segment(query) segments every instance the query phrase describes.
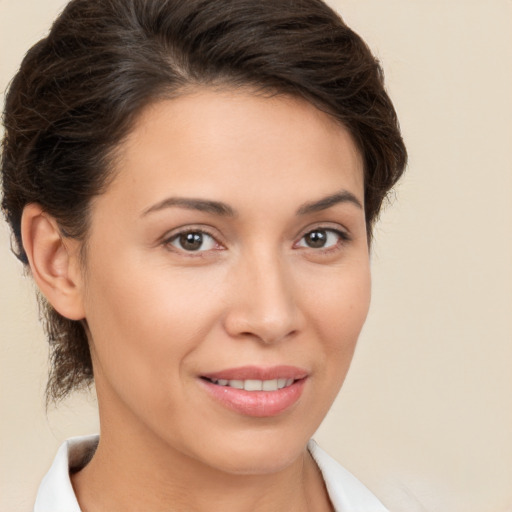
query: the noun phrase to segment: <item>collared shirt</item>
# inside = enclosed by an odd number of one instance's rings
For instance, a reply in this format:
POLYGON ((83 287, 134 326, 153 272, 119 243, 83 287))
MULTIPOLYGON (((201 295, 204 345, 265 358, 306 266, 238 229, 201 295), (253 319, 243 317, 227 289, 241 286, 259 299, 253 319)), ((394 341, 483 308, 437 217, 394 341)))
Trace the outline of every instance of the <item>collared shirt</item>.
MULTIPOLYGON (((70 479, 70 469, 83 467, 91 458, 97 446, 99 439, 98 435, 72 438, 63 443, 59 449, 50 469, 40 484, 33 512, 81 512, 70 479)), ((321 471, 332 504, 336 512, 389 512, 382 504, 363 484, 320 448, 312 439, 308 445, 308 449, 321 471)))

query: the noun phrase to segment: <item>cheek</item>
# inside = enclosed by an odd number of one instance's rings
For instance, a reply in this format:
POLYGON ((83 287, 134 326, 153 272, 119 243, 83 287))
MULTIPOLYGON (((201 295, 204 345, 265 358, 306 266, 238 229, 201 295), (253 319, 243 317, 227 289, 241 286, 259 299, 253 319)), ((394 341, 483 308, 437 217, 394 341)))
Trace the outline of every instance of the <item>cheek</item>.
POLYGON ((94 265, 89 272, 86 311, 97 365, 108 378, 121 384, 123 380, 140 383, 169 382, 178 377, 181 363, 200 343, 209 331, 217 315, 215 305, 219 303, 214 294, 218 287, 204 287, 204 280, 207 276, 195 276, 172 272, 164 266, 142 264, 137 258, 114 258, 115 264, 109 265, 105 256, 101 265, 94 265))
POLYGON ((341 385, 350 364, 358 338, 367 316, 369 308, 371 292, 371 283, 369 265, 361 264, 349 269, 342 269, 337 277, 332 275, 330 279, 324 280, 324 286, 317 288, 317 293, 308 293, 308 309, 310 313, 310 323, 316 331, 316 335, 323 345, 323 359, 324 371, 327 378, 341 385))
POLYGON ((371 292, 371 280, 369 266, 364 260, 357 265, 339 268, 339 272, 324 276, 316 276, 316 287, 308 286, 308 294, 305 289, 302 294, 308 298, 308 309, 315 318, 317 326, 325 332, 323 338, 327 338, 335 345, 343 344, 343 340, 349 342, 357 338, 366 318, 369 308, 371 292))

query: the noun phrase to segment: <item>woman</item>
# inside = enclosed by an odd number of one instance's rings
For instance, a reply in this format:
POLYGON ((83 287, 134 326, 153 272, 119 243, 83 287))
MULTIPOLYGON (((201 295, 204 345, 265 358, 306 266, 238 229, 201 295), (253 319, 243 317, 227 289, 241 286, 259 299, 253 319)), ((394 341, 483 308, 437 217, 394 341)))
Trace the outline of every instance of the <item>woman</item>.
POLYGON ((39 490, 34 511, 161 510, 365 510, 386 510, 373 494, 310 441, 343 383, 368 307, 370 294, 369 251, 372 228, 387 192, 402 174, 407 159, 393 107, 383 87, 381 70, 362 40, 319 0, 276 1, 222 0, 73 0, 58 18, 49 35, 30 50, 10 87, 5 108, 5 134, 2 156, 3 208, 14 235, 18 257, 29 267, 41 294, 53 357, 47 396, 55 400, 93 380, 97 392, 101 426, 100 437, 74 439, 63 445, 39 490))

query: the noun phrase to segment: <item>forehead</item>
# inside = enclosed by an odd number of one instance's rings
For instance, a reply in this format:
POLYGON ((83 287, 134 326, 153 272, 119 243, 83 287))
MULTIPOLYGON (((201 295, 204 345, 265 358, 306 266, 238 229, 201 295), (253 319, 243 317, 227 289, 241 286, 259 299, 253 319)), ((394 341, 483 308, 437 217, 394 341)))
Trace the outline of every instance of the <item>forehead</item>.
POLYGON ((110 188, 125 193, 125 199, 142 208, 168 193, 198 196, 211 196, 227 202, 251 194, 282 201, 279 196, 285 189, 300 195, 297 200, 308 201, 314 194, 327 195, 337 188, 347 188, 363 202, 363 169, 362 158, 348 130, 331 117, 304 100, 282 95, 267 97, 244 91, 221 90, 199 90, 177 98, 153 103, 141 113, 128 136, 119 148, 115 164, 116 176, 110 188))

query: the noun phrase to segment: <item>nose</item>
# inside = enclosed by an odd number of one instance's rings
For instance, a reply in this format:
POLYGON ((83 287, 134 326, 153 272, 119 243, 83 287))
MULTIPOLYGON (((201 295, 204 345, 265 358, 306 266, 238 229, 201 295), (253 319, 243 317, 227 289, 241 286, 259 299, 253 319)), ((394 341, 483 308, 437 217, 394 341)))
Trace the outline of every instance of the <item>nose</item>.
POLYGON ((231 272, 229 289, 232 296, 224 319, 225 329, 231 336, 238 338, 251 338, 265 344, 271 344, 281 341, 294 335, 302 328, 302 317, 291 271, 287 268, 285 263, 276 255, 256 256, 246 259, 231 272))

